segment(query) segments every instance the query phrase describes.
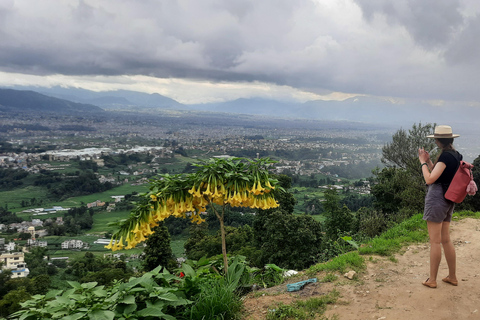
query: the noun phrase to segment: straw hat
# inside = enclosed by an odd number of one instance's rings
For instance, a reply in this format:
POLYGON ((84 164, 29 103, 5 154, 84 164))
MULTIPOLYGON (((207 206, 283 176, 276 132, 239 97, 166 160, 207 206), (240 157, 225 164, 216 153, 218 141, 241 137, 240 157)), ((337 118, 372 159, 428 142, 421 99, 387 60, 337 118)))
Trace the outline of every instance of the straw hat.
POLYGON ((456 138, 460 136, 460 135, 452 133, 452 129, 450 126, 446 125, 439 125, 435 127, 434 134, 432 135, 428 135, 427 138, 456 138))

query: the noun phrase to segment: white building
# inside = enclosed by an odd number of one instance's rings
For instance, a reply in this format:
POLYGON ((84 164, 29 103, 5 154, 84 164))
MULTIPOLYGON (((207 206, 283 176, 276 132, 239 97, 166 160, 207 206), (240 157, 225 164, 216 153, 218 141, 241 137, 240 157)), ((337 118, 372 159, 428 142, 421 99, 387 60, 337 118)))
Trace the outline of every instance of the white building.
POLYGON ((47 241, 40 241, 33 239, 28 239, 26 244, 32 247, 47 247, 47 241))
POLYGON ((84 246, 84 242, 80 240, 76 240, 72 239, 74 240, 69 240, 62 242, 61 247, 63 249, 82 249, 84 246))
POLYGON ((16 246, 17 245, 13 242, 9 242, 9 243, 4 246, 6 247, 4 247, 6 251, 14 251, 16 246))
POLYGON ((26 266, 24 259, 24 252, 16 252, 12 253, 4 253, 0 255, 0 260, 2 263, 2 270, 10 269, 12 273, 12 278, 17 278, 24 277, 28 276, 29 272, 28 268, 26 266))

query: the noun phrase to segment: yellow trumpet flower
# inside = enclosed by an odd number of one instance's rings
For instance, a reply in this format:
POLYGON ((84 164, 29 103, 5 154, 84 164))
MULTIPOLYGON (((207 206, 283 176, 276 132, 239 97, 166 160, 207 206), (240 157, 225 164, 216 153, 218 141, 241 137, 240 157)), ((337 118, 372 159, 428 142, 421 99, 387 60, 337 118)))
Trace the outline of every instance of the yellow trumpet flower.
POLYGON ((110 250, 111 248, 112 250, 113 242, 113 237, 112 237, 108 245, 106 246, 103 247, 110 250))

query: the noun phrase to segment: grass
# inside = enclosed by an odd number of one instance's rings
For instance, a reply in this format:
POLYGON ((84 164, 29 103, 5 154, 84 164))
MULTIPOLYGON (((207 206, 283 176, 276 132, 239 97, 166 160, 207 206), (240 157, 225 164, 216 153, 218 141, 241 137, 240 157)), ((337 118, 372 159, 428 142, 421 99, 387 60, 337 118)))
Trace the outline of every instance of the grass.
POLYGON ((410 243, 424 242, 428 240, 428 233, 425 221, 422 218, 422 214, 418 214, 396 225, 379 236, 364 244, 359 249, 359 254, 375 254, 383 256, 389 256, 398 251, 404 246, 410 243))
MULTIPOLYGON (((16 212, 21 217, 28 217, 32 215, 29 213, 21 213, 21 211, 28 209, 41 207, 45 208, 49 208, 53 206, 62 206, 66 208, 77 207, 98 200, 107 202, 111 202, 114 200, 110 196, 130 194, 135 192, 139 193, 148 192, 149 184, 139 185, 132 185, 128 183, 103 192, 83 196, 73 197, 60 201, 47 201, 47 189, 41 187, 29 186, 24 188, 0 192, 0 203, 7 204, 9 211, 16 212), (40 205, 21 207, 21 202, 24 201, 29 203, 32 198, 44 200, 42 204, 40 205)), ((51 216, 41 216, 43 219, 51 216)))
POLYGON ((334 304, 341 294, 336 290, 334 290, 329 293, 320 297, 315 297, 305 300, 298 300, 289 305, 278 303, 270 307, 266 318, 267 320, 290 319, 307 320, 316 318, 317 315, 322 315, 326 310, 328 304, 334 304))
POLYGON ((104 212, 95 213, 93 216, 93 222, 94 220, 93 227, 87 232, 95 234, 102 234, 108 231, 113 231, 117 228, 114 226, 108 226, 108 223, 118 221, 124 219, 128 217, 130 213, 129 211, 114 211, 110 212, 102 211, 104 212))
POLYGON ((307 273, 315 273, 323 271, 331 272, 335 272, 346 273, 347 269, 356 271, 357 272, 364 270, 366 266, 363 258, 359 255, 358 251, 352 251, 336 257, 327 262, 314 265, 307 269, 307 273))

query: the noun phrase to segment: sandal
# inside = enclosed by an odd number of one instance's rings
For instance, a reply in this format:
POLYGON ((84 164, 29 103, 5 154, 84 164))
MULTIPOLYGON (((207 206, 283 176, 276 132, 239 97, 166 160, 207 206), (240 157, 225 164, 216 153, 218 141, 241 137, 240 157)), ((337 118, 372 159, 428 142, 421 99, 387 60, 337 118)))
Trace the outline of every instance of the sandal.
POLYGON ((426 286, 430 288, 436 288, 437 286, 436 282, 430 282, 432 283, 427 282, 429 281, 429 278, 426 278, 428 279, 423 282, 422 281, 422 285, 426 286))
POLYGON ((458 286, 458 281, 456 280, 451 280, 448 276, 444 278, 443 277, 442 281, 450 284, 454 286, 458 286))

